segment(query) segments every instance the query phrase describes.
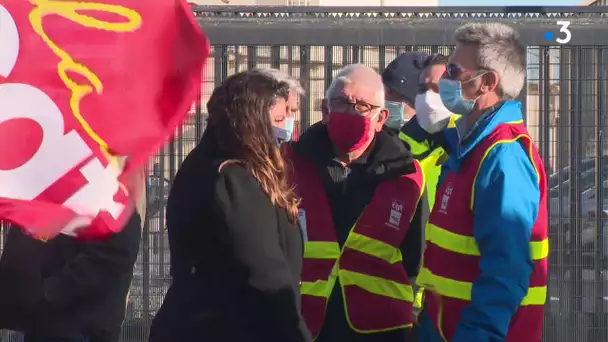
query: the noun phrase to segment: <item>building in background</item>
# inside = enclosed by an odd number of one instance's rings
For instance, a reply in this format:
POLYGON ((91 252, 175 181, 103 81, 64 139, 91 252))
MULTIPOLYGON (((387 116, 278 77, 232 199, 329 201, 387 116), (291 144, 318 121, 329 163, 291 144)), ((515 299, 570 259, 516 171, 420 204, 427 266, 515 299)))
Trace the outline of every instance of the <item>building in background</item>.
POLYGON ((256 5, 256 0, 189 0, 188 2, 192 4, 205 5, 230 5, 245 6, 256 5))
POLYGON ((583 6, 607 6, 608 4, 608 0, 585 0, 578 5, 583 6))
POLYGON ((391 7, 404 6, 438 6, 438 0, 195 0, 191 3, 196 3, 200 5, 234 5, 238 6, 243 5, 261 5, 284 6, 367 6, 387 6, 391 7))

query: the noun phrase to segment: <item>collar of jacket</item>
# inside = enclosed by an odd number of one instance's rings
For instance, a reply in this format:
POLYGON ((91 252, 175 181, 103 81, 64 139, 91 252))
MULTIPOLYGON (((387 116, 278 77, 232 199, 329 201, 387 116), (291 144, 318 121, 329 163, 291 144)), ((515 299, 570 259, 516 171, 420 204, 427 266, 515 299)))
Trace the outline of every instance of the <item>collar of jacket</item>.
POLYGON ((516 100, 510 100, 496 104, 487 111, 482 116, 475 124, 467 129, 461 125, 465 119, 463 116, 456 121, 457 133, 462 137, 457 145, 455 153, 451 155, 446 163, 452 168, 456 170, 459 168, 461 160, 482 140, 496 128, 500 124, 505 123, 523 121, 523 116, 521 110, 521 102, 516 100), (460 132, 466 132, 462 136, 460 132))

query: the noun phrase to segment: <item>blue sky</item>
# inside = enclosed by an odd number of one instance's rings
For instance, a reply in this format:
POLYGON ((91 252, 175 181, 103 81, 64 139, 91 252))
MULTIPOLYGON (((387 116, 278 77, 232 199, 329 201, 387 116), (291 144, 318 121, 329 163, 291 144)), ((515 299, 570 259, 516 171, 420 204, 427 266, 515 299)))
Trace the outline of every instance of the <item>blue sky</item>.
MULTIPOLYGON (((571 6, 580 4, 583 0, 579 1, 575 0, 512 0, 501 0, 501 6, 510 6, 527 5, 532 6, 536 5, 555 6, 571 6)), ((488 0, 439 0, 439 6, 488 6, 488 0)))

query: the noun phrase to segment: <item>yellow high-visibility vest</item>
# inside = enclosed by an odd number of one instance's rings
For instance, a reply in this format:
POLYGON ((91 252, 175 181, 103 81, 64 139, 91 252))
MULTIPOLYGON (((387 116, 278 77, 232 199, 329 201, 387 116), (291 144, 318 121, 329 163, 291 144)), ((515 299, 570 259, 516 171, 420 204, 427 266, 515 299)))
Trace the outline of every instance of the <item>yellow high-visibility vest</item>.
MULTIPOLYGON (((428 140, 418 141, 405 134, 404 132, 400 132, 399 137, 410 145, 411 151, 415 158, 418 159, 423 170, 425 177, 427 188, 427 195, 429 203, 429 208, 432 209, 435 201, 435 194, 441 172, 441 163, 444 158, 447 157, 447 152, 441 147, 435 147, 434 150, 430 151, 432 147, 430 142, 428 140)), ((414 304, 415 314, 419 313, 422 306, 424 288, 419 288, 415 296, 413 306, 414 304)), ((455 122, 461 115, 453 115, 449 120, 447 128, 455 128, 455 122)))
MULTIPOLYGON (((410 145, 411 151, 415 158, 419 160, 421 166, 425 174, 425 178, 427 186, 427 194, 429 202, 429 208, 433 207, 435 199, 435 194, 439 177, 441 173, 441 163, 446 156, 447 158, 447 152, 441 147, 436 147, 431 151, 432 146, 428 139, 423 141, 418 141, 402 132, 400 132, 399 137, 410 145)), ((453 115, 450 119, 447 128, 455 128, 455 122, 461 115, 453 115)))

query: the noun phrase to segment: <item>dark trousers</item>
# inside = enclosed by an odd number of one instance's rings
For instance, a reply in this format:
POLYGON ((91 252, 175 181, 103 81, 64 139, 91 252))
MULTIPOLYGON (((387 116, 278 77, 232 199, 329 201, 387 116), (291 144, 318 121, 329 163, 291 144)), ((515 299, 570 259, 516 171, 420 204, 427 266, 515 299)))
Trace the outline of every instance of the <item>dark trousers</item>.
POLYGON ((414 325, 411 330, 410 335, 410 341, 413 342, 418 342, 420 338, 419 337, 419 328, 417 324, 414 324, 414 325))

